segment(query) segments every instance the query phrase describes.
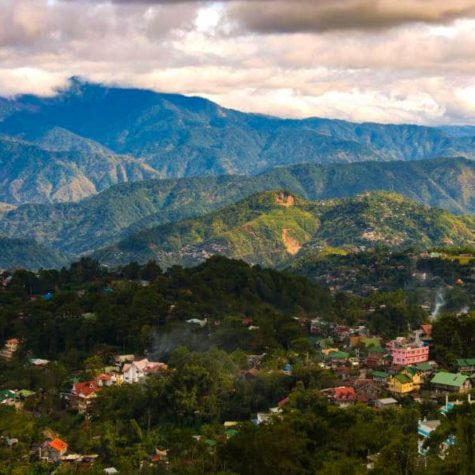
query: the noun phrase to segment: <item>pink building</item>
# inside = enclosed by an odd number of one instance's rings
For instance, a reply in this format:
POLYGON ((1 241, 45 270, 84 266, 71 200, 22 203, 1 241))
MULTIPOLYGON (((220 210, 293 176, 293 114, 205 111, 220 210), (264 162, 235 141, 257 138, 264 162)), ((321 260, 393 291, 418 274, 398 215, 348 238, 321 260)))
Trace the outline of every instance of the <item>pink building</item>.
POLYGON ((429 347, 423 345, 417 341, 409 343, 401 338, 388 342, 387 347, 391 352, 393 361, 393 364, 403 366, 413 365, 419 363, 425 362, 429 360, 429 347))

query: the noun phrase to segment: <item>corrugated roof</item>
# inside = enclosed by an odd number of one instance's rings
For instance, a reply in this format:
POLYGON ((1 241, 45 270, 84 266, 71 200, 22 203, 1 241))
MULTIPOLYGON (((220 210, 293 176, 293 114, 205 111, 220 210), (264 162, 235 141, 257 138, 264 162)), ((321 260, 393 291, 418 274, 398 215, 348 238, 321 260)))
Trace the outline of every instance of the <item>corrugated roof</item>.
POLYGON ((373 371, 372 373, 372 377, 375 378, 388 378, 390 376, 387 372, 381 371, 373 371))
POLYGON ((328 354, 328 358, 331 359, 345 359, 349 357, 349 354, 345 352, 340 351, 336 351, 328 354))
POLYGON ((475 366, 475 358, 468 358, 464 359, 458 359, 457 358, 456 363, 458 367, 471 366, 475 366))
POLYGON ((432 378, 431 383, 434 384, 438 384, 448 386, 459 387, 463 385, 468 378, 468 376, 458 373, 439 372, 432 378))
POLYGON ((421 371, 430 371, 433 369, 430 363, 426 362, 422 362, 424 363, 419 363, 415 365, 416 368, 421 371))
POLYGON ((59 452, 63 452, 64 451, 68 448, 68 444, 62 440, 58 438, 57 438, 49 442, 49 446, 59 452))
POLYGON ((406 375, 401 373, 396 375, 395 374, 395 379, 399 381, 401 384, 405 384, 413 382, 412 381, 412 379, 406 375))

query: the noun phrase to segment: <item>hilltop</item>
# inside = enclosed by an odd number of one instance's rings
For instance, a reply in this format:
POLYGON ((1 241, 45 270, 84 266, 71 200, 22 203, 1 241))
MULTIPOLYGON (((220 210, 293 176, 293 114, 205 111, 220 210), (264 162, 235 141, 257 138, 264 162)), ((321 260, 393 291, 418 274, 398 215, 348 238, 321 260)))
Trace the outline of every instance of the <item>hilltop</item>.
POLYGON ((284 266, 294 258, 301 258, 305 253, 330 246, 348 248, 360 247, 369 248, 383 245, 399 248, 410 246, 424 247, 453 244, 462 245, 475 243, 475 217, 458 217, 439 209, 425 207, 395 193, 379 192, 367 193, 350 198, 321 201, 309 201, 282 190, 256 194, 246 199, 205 216, 160 226, 136 233, 114 245, 96 252, 93 256, 105 264, 115 265, 135 261, 143 262, 155 258, 161 266, 166 267, 176 264, 191 265, 202 261, 214 254, 244 260, 249 263, 270 266, 284 266))
POLYGON ((428 206, 444 208, 452 212, 466 214, 475 213, 475 161, 459 158, 403 162, 366 162, 350 164, 326 165, 305 164, 284 168, 278 168, 254 177, 227 176, 219 177, 201 177, 163 180, 152 180, 116 185, 101 193, 76 203, 32 204, 20 206, 0 217, 0 233, 10 237, 23 237, 37 240, 73 256, 105 246, 144 229, 203 215, 259 192, 276 189, 284 189, 310 200, 347 197, 367 191, 383 190, 396 192, 428 206))

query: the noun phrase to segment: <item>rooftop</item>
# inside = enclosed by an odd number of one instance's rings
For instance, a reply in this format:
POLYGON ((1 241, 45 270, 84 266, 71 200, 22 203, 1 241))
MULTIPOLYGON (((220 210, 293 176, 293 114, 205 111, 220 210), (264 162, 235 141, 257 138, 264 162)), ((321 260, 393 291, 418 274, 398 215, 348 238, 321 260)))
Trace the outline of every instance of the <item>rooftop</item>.
POLYGON ((462 386, 468 378, 468 376, 458 373, 439 372, 432 378, 431 383, 434 384, 441 384, 439 385, 458 387, 462 386))

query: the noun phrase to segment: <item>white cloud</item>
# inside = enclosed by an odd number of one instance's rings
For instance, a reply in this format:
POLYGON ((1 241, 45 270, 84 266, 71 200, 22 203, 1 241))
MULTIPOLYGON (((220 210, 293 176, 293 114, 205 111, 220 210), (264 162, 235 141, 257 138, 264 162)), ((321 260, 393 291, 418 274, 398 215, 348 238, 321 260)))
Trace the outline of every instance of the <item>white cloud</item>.
MULTIPOLYGON (((154 2, 118 4, 95 2, 32 0, 0 0, 0 94, 32 93, 49 94, 71 75, 79 75, 94 81, 151 88, 163 91, 203 95, 224 105, 242 110, 296 117, 323 116, 362 121, 433 123, 475 123, 475 23, 467 13, 472 2, 457 1, 457 8, 468 18, 447 22, 448 15, 434 8, 438 2, 427 0, 431 13, 425 24, 416 23, 410 18, 393 28, 362 27, 354 31, 298 32, 291 34, 235 31, 229 19, 235 8, 243 8, 243 3, 175 2, 157 6, 154 2)), ((344 0, 344 5, 357 4, 360 0, 344 0)), ((319 5, 329 5, 328 0, 322 0, 319 5)), ((420 5, 422 0, 412 0, 420 5)), ((387 11, 389 3, 383 2, 387 11)))

